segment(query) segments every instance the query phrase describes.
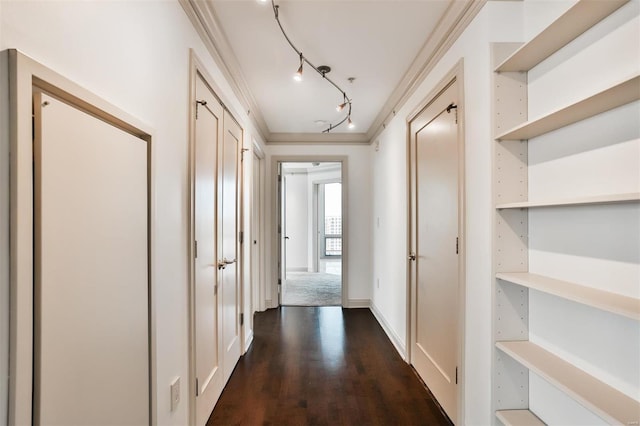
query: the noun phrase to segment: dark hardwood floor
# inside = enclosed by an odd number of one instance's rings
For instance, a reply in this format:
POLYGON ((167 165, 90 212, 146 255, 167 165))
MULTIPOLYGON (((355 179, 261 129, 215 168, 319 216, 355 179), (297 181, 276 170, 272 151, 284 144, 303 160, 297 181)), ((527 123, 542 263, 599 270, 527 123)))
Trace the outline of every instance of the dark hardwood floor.
POLYGON ((211 425, 451 425, 411 367, 403 361, 371 313, 368 309, 342 309, 338 307, 284 307, 256 314, 254 342, 245 356, 240 359, 207 424, 211 425))

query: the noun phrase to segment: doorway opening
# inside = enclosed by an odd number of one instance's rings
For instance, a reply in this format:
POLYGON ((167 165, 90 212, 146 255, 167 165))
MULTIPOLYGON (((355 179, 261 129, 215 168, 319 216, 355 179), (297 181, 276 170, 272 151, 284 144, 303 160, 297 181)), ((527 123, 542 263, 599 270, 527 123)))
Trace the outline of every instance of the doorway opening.
POLYGON ((343 282, 342 278, 343 214, 342 164, 338 162, 281 162, 279 166, 280 172, 280 216, 279 223, 281 231, 280 269, 281 279, 281 304, 291 306, 342 306, 343 282))

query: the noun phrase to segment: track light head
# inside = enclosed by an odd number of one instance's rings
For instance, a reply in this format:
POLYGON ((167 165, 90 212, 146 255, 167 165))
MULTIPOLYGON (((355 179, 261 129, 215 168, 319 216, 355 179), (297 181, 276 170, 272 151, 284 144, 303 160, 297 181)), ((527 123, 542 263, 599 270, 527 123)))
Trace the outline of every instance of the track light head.
POLYGON ((341 112, 345 107, 347 104, 347 102, 346 102, 339 104, 336 108, 337 112, 341 112))
POLYGON ((304 59, 302 53, 300 53, 300 65, 297 71, 294 75, 293 77, 295 81, 302 81, 303 77, 303 63, 304 59))
POLYGON ((348 118, 348 127, 349 129, 353 129, 355 128, 355 124, 352 121, 350 115, 348 118))

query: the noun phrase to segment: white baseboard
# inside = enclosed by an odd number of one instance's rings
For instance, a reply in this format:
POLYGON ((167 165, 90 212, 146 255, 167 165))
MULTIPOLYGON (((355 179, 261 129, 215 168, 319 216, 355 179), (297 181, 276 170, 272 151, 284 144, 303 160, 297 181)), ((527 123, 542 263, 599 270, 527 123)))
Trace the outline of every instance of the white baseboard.
POLYGON ((348 299, 346 308, 370 308, 370 299, 348 299))
POLYGON ((244 353, 246 353, 250 347, 253 341, 254 335, 253 330, 249 330, 249 331, 245 339, 245 343, 244 347, 245 351, 244 353))
POLYGON ((309 268, 306 266, 302 266, 300 267, 295 267, 287 268, 286 272, 309 272, 309 268))
POLYGON ((390 326, 382 314, 372 302, 370 309, 377 320, 404 361, 408 362, 406 348, 406 346, 395 332, 390 326))

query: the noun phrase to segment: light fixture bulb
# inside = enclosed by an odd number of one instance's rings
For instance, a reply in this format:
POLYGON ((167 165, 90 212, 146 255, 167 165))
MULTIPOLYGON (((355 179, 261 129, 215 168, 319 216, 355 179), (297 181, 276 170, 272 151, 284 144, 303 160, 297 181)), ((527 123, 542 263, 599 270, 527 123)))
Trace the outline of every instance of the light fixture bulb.
POLYGON ((348 128, 351 129, 355 128, 355 124, 352 121, 349 115, 348 122, 348 128))
POLYGON ((345 102, 341 104, 336 107, 337 112, 341 112, 345 107, 348 104, 345 102))

